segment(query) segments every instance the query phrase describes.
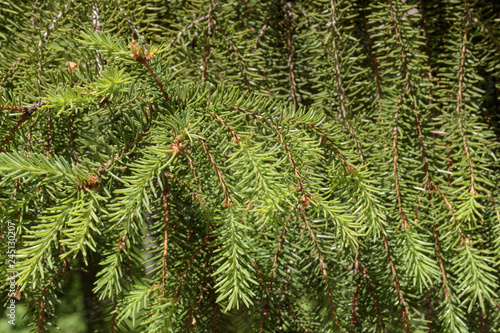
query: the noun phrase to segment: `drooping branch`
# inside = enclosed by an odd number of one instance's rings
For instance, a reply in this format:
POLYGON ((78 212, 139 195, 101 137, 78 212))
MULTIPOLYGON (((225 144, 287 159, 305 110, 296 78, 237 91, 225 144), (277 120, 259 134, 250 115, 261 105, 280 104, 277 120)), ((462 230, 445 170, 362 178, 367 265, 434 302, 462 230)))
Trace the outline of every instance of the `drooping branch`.
POLYGON ((298 99, 297 85, 295 76, 294 61, 294 49, 292 37, 292 23, 291 18, 293 15, 290 9, 290 5, 286 0, 282 0, 283 5, 285 14, 284 15, 284 23, 286 31, 286 37, 288 56, 289 81, 290 87, 290 93, 293 104, 297 107, 298 99))
POLYGON ((208 63, 211 49, 212 27, 213 22, 214 10, 215 4, 213 0, 210 0, 209 5, 209 14, 207 29, 207 33, 205 45, 204 59, 203 62, 202 74, 201 83, 205 83, 207 74, 208 67, 208 63))
POLYGON ((223 176, 222 173, 218 167, 216 162, 213 156, 209 150, 204 140, 200 138, 198 139, 202 146, 205 152, 209 158, 211 163, 214 168, 224 193, 225 201, 223 205, 225 207, 226 207, 230 206, 233 201, 232 200, 229 195, 229 193, 223 176))
POLYGON ((330 25, 333 33, 331 38, 332 40, 332 49, 334 58, 335 70, 336 87, 337 89, 340 108, 343 119, 354 142, 357 148, 360 160, 364 163, 364 157, 361 146, 354 129, 350 123, 346 108, 346 100, 344 88, 342 80, 342 73, 340 67, 340 63, 338 47, 338 34, 337 23, 336 4, 335 0, 330 0, 331 14, 331 20, 330 25))
MULTIPOLYGON (((393 5, 392 0, 388 0, 388 2, 394 27, 397 43, 399 47, 400 55, 402 66, 403 75, 405 79, 405 91, 403 95, 409 94, 411 96, 415 96, 415 92, 414 85, 411 80, 411 76, 409 71, 408 56, 405 50, 401 32, 401 29, 398 17, 393 5)), ((423 136, 419 116, 414 98, 410 98, 409 102, 414 113, 415 121, 419 143, 422 162, 426 179, 425 189, 429 187, 431 182, 423 140, 423 136)))
POLYGON ((123 6, 119 5, 119 9, 123 14, 130 27, 131 27, 133 31, 135 36, 139 39, 144 52, 146 53, 145 39, 144 41, 144 39, 139 32, 138 28, 137 27, 126 12, 122 7, 123 6))
POLYGON ((471 194, 477 194, 475 187, 475 179, 471 156, 469 148, 463 127, 461 110, 463 101, 463 95, 465 71, 466 54, 468 39, 468 28, 470 24, 471 14, 469 10, 469 5, 468 0, 465 0, 465 25, 463 34, 461 52, 460 56, 459 75, 458 82, 457 101, 455 110, 460 133, 462 139, 464 151, 465 151, 467 162, 469 169, 471 186, 470 191, 471 194))
POLYGON ((43 101, 39 103, 37 102, 28 107, 8 106, 0 105, 0 109, 23 112, 22 113, 16 125, 9 131, 8 137, 2 142, 2 144, 0 147, 0 153, 4 151, 4 147, 12 138, 15 133, 22 124, 31 118, 32 114, 36 111, 41 107, 47 103, 43 101))
POLYGON ((203 111, 211 116, 222 124, 230 133, 233 138, 234 143, 239 143, 241 139, 227 123, 227 122, 223 120, 220 116, 211 111, 207 111, 207 110, 203 108, 203 111))
POLYGON ((409 308, 403 295, 401 289, 399 281, 397 272, 395 266, 391 257, 391 253, 386 236, 383 232, 381 234, 383 238, 384 245, 386 250, 387 257, 390 265, 390 269, 393 276, 394 284, 395 285, 399 303, 401 307, 401 312, 406 332, 410 333, 409 318, 409 308))
POLYGON ((448 281, 445 269, 443 262, 441 253, 442 253, 437 232, 437 229, 435 225, 433 227, 434 238, 436 246, 436 252, 438 259, 439 264, 441 271, 443 287, 445 297, 445 301, 449 299, 450 295, 448 288, 448 281))
POLYGON ((202 22, 206 21, 211 17, 207 14, 195 20, 188 25, 183 28, 171 41, 167 47, 167 49, 171 48, 179 38, 183 36, 186 32, 196 25, 202 22))
POLYGON ((402 197, 402 193, 399 181, 398 155, 398 146, 397 148, 398 140, 398 130, 397 126, 398 126, 399 115, 401 104, 401 99, 397 101, 397 105, 394 118, 394 126, 392 136, 393 134, 392 143, 392 148, 393 166, 395 183, 396 197, 397 195, 398 212, 399 210, 402 226, 401 224, 401 229, 404 229, 409 226, 406 216, 403 209, 402 197))
MULTIPOLYGON (((170 196, 167 182, 164 182, 163 186, 164 188, 162 195, 163 206, 164 214, 164 224, 165 222, 164 231, 163 253, 162 264, 162 286, 165 286, 165 282, 168 275, 167 270, 168 243, 169 233, 169 205, 168 201, 170 196)), ((162 288, 163 293, 164 288, 162 288)))
POLYGON ((14 72, 19 65, 25 60, 21 58, 17 58, 19 59, 15 61, 4 76, 0 82, 0 92, 2 89, 1 85, 5 83, 8 79, 14 72))
MULTIPOLYGON (((92 3, 92 19, 94 30, 94 31, 98 32, 102 32, 101 31, 100 15, 98 3, 94 0, 92 3)), ((102 57, 100 53, 96 53, 96 61, 98 68, 98 72, 100 73, 103 69, 103 64, 102 57)))
POLYGON ((337 331, 339 327, 337 318, 336 307, 333 301, 333 296, 328 278, 327 268, 323 258, 322 253, 319 247, 319 245, 314 232, 311 227, 305 215, 305 211, 301 211, 299 214, 307 229, 308 230, 315 247, 318 258, 320 265, 320 269, 324 278, 327 289, 328 296, 330 303, 332 313, 334 317, 334 323, 337 331))
POLYGON ((250 84, 247 73, 247 68, 245 64, 244 60, 236 45, 235 45, 233 41, 218 24, 217 21, 214 21, 214 25, 224 38, 228 41, 237 57, 239 61, 241 70, 242 72, 244 82, 248 89, 250 90, 250 84))

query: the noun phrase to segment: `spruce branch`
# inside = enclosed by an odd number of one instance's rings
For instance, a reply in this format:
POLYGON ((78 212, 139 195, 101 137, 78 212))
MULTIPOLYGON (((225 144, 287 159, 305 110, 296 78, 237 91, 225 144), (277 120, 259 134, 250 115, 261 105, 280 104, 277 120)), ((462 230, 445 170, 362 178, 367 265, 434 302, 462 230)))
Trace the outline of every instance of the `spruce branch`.
POLYGON ((171 48, 176 42, 179 38, 180 38, 188 31, 196 25, 202 22, 209 20, 210 17, 209 14, 207 14, 195 20, 186 26, 173 38, 169 44, 168 43, 167 49, 171 48))
POLYGON ((231 38, 227 34, 219 25, 216 20, 213 21, 214 25, 216 28, 221 34, 229 43, 234 52, 239 60, 244 82, 248 89, 250 90, 250 84, 247 73, 247 68, 245 64, 245 62, 241 54, 231 38))
MULTIPOLYGON (((18 58, 11 66, 4 76, 0 82, 0 85, 1 85, 5 83, 12 75, 14 73, 18 66, 24 62, 24 59, 20 58, 18 58)), ((1 91, 4 89, 0 86, 0 92, 1 91)))
POLYGON ((165 286, 165 281, 168 276, 167 269, 168 242, 169 236, 169 208, 168 204, 169 196, 169 190, 166 181, 163 185, 164 191, 163 189, 162 196, 164 215, 164 238, 163 249, 162 272, 162 286, 165 286))
POLYGON ((315 234, 310 225, 305 214, 304 209, 299 212, 300 217, 305 225, 314 244, 318 258, 320 266, 320 270, 322 273, 327 289, 328 297, 330 304, 331 309, 334 319, 335 328, 338 330, 339 329, 337 315, 332 293, 328 279, 327 268, 317 241, 315 234))
POLYGON ((198 140, 201 144, 204 151, 209 158, 210 161, 217 175, 220 185, 222 188, 224 195, 224 200, 223 207, 230 207, 233 202, 229 194, 227 186, 221 171, 220 170, 213 156, 210 152, 204 140, 200 138, 198 138, 198 140))
POLYGON ((202 73, 201 82, 202 84, 205 83, 207 74, 208 64, 211 48, 212 28, 214 13, 215 4, 213 0, 209 0, 209 15, 207 27, 207 34, 205 44, 202 73))
POLYGON ((470 192, 472 195, 477 194, 475 187, 475 180, 473 166, 468 143, 463 128, 461 111, 463 100, 462 102, 463 96, 465 69, 466 54, 468 39, 468 28, 470 25, 471 14, 469 10, 469 4, 468 0, 465 0, 465 25, 463 33, 462 44, 460 58, 459 72, 457 98, 456 107, 455 109, 456 113, 456 117, 459 129, 463 144, 463 148, 465 152, 470 175, 470 192))
POLYGON ((293 15, 290 9, 291 5, 286 0, 282 0, 284 15, 283 19, 285 28, 288 56, 287 60, 288 62, 288 68, 289 72, 288 75, 290 87, 290 94, 292 103, 296 106, 299 100, 297 89, 297 85, 295 76, 294 61, 294 49, 292 37, 292 19, 293 15))
POLYGON ((383 239, 384 246, 386 251, 387 257, 395 286, 399 304, 401 309, 400 309, 404 324, 405 330, 407 333, 411 332, 409 324, 409 308, 402 292, 398 277, 397 271, 396 271, 394 263, 391 257, 391 254, 389 246, 386 235, 382 231, 381 235, 383 239))
POLYGON ((120 4, 118 7, 119 9, 123 14, 127 22, 132 29, 137 39, 138 38, 139 39, 144 53, 146 53, 146 48, 145 41, 141 34, 139 32, 136 25, 133 22, 127 13, 122 7, 120 4))
POLYGON ((346 96, 345 98, 344 88, 342 80, 342 75, 340 67, 340 61, 338 51, 337 16, 336 9, 337 5, 335 0, 330 0, 331 20, 330 24, 333 34, 331 38, 332 44, 332 49, 334 60, 335 67, 335 71, 336 89, 337 89, 340 106, 341 113, 344 121, 354 141, 358 151, 360 159, 360 161, 364 162, 364 158, 361 146, 354 130, 352 126, 349 122, 345 102, 346 96))
POLYGON ((23 123, 30 119, 33 113, 47 103, 43 101, 39 103, 37 102, 32 104, 31 106, 27 107, 14 106, 0 105, 0 109, 14 111, 22 112, 21 116, 15 126, 10 130, 7 138, 5 138, 0 147, 0 153, 4 151, 6 144, 11 140, 15 133, 23 123))

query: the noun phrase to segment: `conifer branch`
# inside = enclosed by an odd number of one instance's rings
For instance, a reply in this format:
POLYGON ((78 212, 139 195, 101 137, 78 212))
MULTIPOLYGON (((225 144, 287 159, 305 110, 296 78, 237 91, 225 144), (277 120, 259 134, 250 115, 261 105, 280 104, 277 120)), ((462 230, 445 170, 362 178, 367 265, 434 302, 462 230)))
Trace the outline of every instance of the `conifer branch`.
POLYGON ((204 140, 200 138, 197 140, 199 140, 205 152, 209 158, 211 163, 214 168, 218 178, 224 194, 225 201, 223 205, 225 207, 229 207, 233 201, 231 199, 224 179, 222 174, 217 165, 213 156, 210 152, 204 140))
POLYGON ((47 41, 50 35, 54 29, 59 20, 62 18, 63 14, 65 14, 73 3, 74 3, 74 0, 70 0, 68 4, 65 5, 62 9, 54 18, 51 23, 48 27, 48 29, 43 35, 41 39, 38 43, 38 48, 40 55, 41 53, 41 48, 43 44, 47 41))
MULTIPOLYGON (((169 173, 165 173, 164 175, 166 178, 170 178, 174 180, 185 187, 190 193, 190 194, 196 202, 199 202, 200 199, 200 195, 195 192, 186 182, 180 179, 174 175, 169 173)), ((203 197, 202 196, 202 200, 206 203, 206 199, 203 197)), ((201 189, 199 189, 200 193, 202 193, 201 189)))
MULTIPOLYGON (((297 192, 303 192, 305 188, 304 189, 304 185, 301 174, 288 146, 285 142, 283 133, 279 129, 276 123, 271 120, 272 119, 267 119, 262 116, 240 107, 236 106, 231 106, 232 109, 245 114, 252 116, 253 118, 261 120, 267 123, 273 128, 276 133, 281 144, 285 151, 293 169, 294 174, 298 184, 297 192)), ((224 103, 223 106, 230 106, 224 103)))
POLYGON ((259 278, 262 282, 261 286, 262 286, 266 293, 268 297, 268 303, 271 297, 270 288, 268 287, 266 282, 262 274, 260 269, 258 267, 257 263, 253 260, 250 262, 256 271, 259 277, 259 278))
POLYGON ((434 238, 436 246, 436 253, 441 271, 442 281, 445 299, 447 301, 450 297, 450 293, 448 289, 448 281, 441 254, 441 250, 438 237, 436 225, 435 226, 434 224, 433 229, 434 238))
MULTIPOLYGON (((52 136, 52 117, 49 115, 47 118, 47 136, 45 148, 46 155, 47 157, 50 155, 52 136)), ((50 113, 50 110, 49 111, 50 113)))
POLYGON ((480 26, 480 27, 488 36, 495 45, 496 46, 498 51, 500 52, 500 44, 498 40, 490 30, 490 29, 481 22, 476 16, 471 13, 470 16, 471 14, 472 21, 480 26))
POLYGON ((463 234, 463 233, 457 218, 455 214, 455 212, 451 204, 447 198, 441 190, 434 184, 430 185, 433 187, 440 196, 442 198, 451 214, 454 221, 457 226, 457 229, 459 233, 461 238, 465 237, 463 234))
POLYGON ((144 38, 142 37, 137 28, 137 27, 126 12, 122 7, 120 4, 118 7, 119 9, 123 14, 127 22, 132 29, 134 33, 134 34, 140 41, 144 53, 146 53, 146 49, 145 42, 144 38))
MULTIPOLYGON (((391 16, 393 21, 396 38, 399 48, 401 61, 402 65, 403 74, 405 78, 405 91, 409 91, 408 92, 410 96, 415 96, 414 88, 409 71, 409 67, 407 61, 408 56, 404 48, 404 44, 402 38, 400 25, 398 21, 397 15, 393 6, 392 0, 388 0, 391 16)), ((415 103, 413 98, 410 98, 410 103, 414 114, 418 140, 419 140, 420 150, 422 162, 424 166, 424 171, 426 179, 426 183, 424 189, 430 186, 431 181, 426 158, 425 150, 423 142, 423 135, 420 123, 419 116, 415 103)), ((399 108, 399 102, 398 103, 398 110, 399 108)), ((397 127, 397 120, 396 125, 397 127)), ((399 200, 399 194, 398 197, 399 200)))
POLYGON ((275 256, 274 254, 273 264, 271 270, 271 284, 275 283, 273 281, 276 270, 277 265, 278 261, 279 254, 284 242, 284 237, 286 233, 286 224, 285 224, 282 229, 280 234, 278 243, 275 250, 275 256))
POLYGON ((105 162, 102 166, 97 169, 97 174, 102 175, 108 171, 114 164, 117 160, 131 149, 139 142, 141 141, 144 136, 145 136, 149 129, 150 128, 145 128, 140 134, 136 140, 133 139, 128 142, 126 146, 122 147, 118 152, 114 154, 112 158, 105 162))
POLYGON ((286 153, 293 169, 293 172, 297 180, 298 185, 297 192, 303 192, 305 189, 302 177, 294 158, 293 157, 290 150, 288 145, 285 143, 283 135, 275 123, 271 123, 271 121, 270 120, 271 125, 274 129, 276 132, 278 136, 278 138, 286 153))
POLYGON ((12 138, 15 133, 23 123, 31 118, 32 114, 36 111, 41 107, 47 103, 43 101, 39 103, 34 103, 28 107, 10 106, 0 105, 0 109, 23 112, 22 113, 16 125, 9 131, 8 137, 2 142, 2 144, 0 147, 0 153, 4 151, 5 146, 12 138))
POLYGON ((305 213, 303 210, 298 213, 308 230, 315 247, 318 258, 320 265, 320 269, 324 278, 325 283, 327 288, 328 296, 330 303, 332 313, 334 317, 334 323, 337 330, 339 329, 337 318, 336 307, 333 301, 333 297, 332 293, 328 279, 327 268, 320 250, 318 242, 314 233, 305 215, 305 213))
POLYGON ((400 215, 401 221, 401 229, 406 229, 409 225, 407 221, 406 216, 403 209, 402 197, 401 190, 399 182, 398 161, 397 157, 398 151, 397 145, 398 135, 398 121, 401 104, 402 97, 397 101, 397 105, 394 118, 394 123, 392 145, 393 168, 394 172, 395 186, 398 206, 398 210, 400 215))
POLYGON ((183 28, 171 41, 167 47, 167 49, 171 48, 179 38, 183 36, 186 32, 196 25, 202 22, 206 21, 211 17, 207 14, 195 20, 188 25, 183 28))
POLYGON ((372 61, 372 67, 375 78, 376 85, 377 99, 378 110, 381 114, 383 110, 382 105, 382 94, 381 81, 379 69, 379 65, 376 56, 374 52, 374 43, 369 27, 369 23, 366 12, 366 8, 365 0, 362 0, 362 11, 365 24, 365 28, 369 44, 369 51, 372 61))
POLYGON ((18 66, 22 63, 23 63, 24 59, 20 58, 18 58, 12 65, 4 76, 0 82, 0 91, 2 91, 1 83, 3 85, 14 72, 18 66))
POLYGON ((288 56, 287 62, 288 62, 289 75, 290 93, 293 104, 297 107, 297 103, 299 102, 298 97, 297 87, 295 75, 294 62, 294 49, 292 37, 292 20, 293 14, 290 9, 290 5, 286 0, 282 0, 283 5, 284 9, 284 18, 283 18, 286 31, 286 40, 287 44, 288 56))
MULTIPOLYGON (((431 51, 429 35, 428 28, 429 24, 428 23, 427 15, 426 11, 424 7, 423 0, 419 0, 419 11, 421 15, 421 19, 423 31, 423 35, 425 39, 425 41, 426 47, 425 47, 427 58, 427 64, 429 68, 428 72, 429 88, 429 94, 428 92, 429 97, 432 96, 432 80, 433 80, 432 76, 431 55, 431 51)), ((430 98, 429 101, 430 103, 430 98)))
POLYGON ((466 54, 468 39, 468 27, 470 26, 470 22, 471 14, 469 10, 469 5, 468 0, 465 0, 465 24, 462 41, 462 45, 461 49, 459 70, 458 89, 457 94, 456 113, 457 121, 459 128, 460 133, 469 169, 471 186, 470 188, 470 192, 472 195, 477 194, 475 187, 475 180, 473 168, 469 148, 463 127, 462 120, 461 110, 463 101, 463 96, 465 69, 466 54))
POLYGON ((75 138, 73 124, 73 120, 70 116, 68 119, 70 138, 71 144, 73 152, 73 158, 76 166, 78 163, 78 156, 75 144, 75 138))
POLYGON ((113 296, 113 300, 112 313, 111 311, 112 315, 113 313, 112 318, 110 332, 113 333, 114 333, 116 325, 117 311, 116 313, 117 305, 117 294, 115 289, 113 296))
MULTIPOLYGON (((167 185, 166 181, 163 185, 164 189, 162 193, 162 197, 164 214, 164 236, 163 249, 162 272, 162 286, 165 286, 165 282, 168 275, 167 272, 167 261, 168 249, 169 227, 169 211, 168 200, 170 195, 167 185)), ((162 288, 163 292, 164 288, 162 288)))
POLYGON ((171 101, 170 100, 168 93, 165 90, 163 85, 149 64, 147 58, 145 58, 141 61, 140 61, 146 68, 153 78, 160 90, 162 94, 165 101, 167 102, 171 101))
POLYGON ((401 308, 401 312, 403 319, 405 330, 408 333, 410 333, 409 318, 409 308, 403 295, 401 289, 398 279, 398 275, 396 271, 395 266, 391 257, 391 254, 386 236, 382 231, 380 236, 382 236, 389 264, 390 264, 390 269, 393 276, 394 285, 395 285, 399 303, 401 308))
POLYGON ((218 24, 214 19, 214 25, 221 34, 229 43, 234 52, 239 60, 240 67, 242 71, 243 79, 244 83, 250 91, 250 84, 247 73, 247 68, 244 61, 242 56, 237 47, 232 40, 218 24))
MULTIPOLYGON (((359 284, 357 280, 356 283, 354 291, 352 298, 352 302, 351 319, 350 324, 351 326, 350 333, 354 333, 354 329, 356 326, 356 316, 358 308, 357 302, 358 300, 359 288, 359 284)), ((358 255, 358 253, 355 254, 358 255)))
POLYGON ((337 89, 341 113, 344 121, 353 140, 358 151, 359 157, 361 162, 364 163, 364 157, 360 143, 352 126, 349 122, 349 118, 347 114, 345 102, 346 97, 342 80, 342 76, 340 66, 340 61, 338 53, 338 47, 337 43, 338 37, 337 29, 336 4, 335 0, 330 0, 331 17, 331 21, 330 23, 332 31, 332 49, 334 58, 336 87, 337 89))
POLYGON ((382 316, 380 309, 380 307, 374 294, 369 280, 367 276, 366 267, 362 264, 361 263, 360 268, 361 272, 366 283, 368 291, 369 291, 371 297, 374 304, 375 311, 377 315, 378 321, 378 325, 381 332, 386 332, 386 329, 383 321, 382 316))
POLYGON ((233 138, 234 143, 240 143, 240 138, 228 124, 218 115, 213 112, 203 109, 204 112, 210 115, 215 119, 221 123, 231 134, 231 135, 233 138))
MULTIPOLYGON (((99 9, 98 3, 96 1, 92 1, 92 21, 95 33, 96 32, 101 32, 100 14, 99 9)), ((102 57, 100 53, 96 53, 96 61, 98 68, 98 73, 100 73, 103 69, 103 64, 102 57)))
POLYGON ((201 83, 205 83, 207 74, 208 64, 211 48, 212 28, 215 4, 213 0, 209 0, 209 14, 207 29, 207 34, 205 44, 205 51, 204 53, 201 83))
MULTIPOLYGON (((309 331, 300 320, 294 312, 291 306, 289 305, 288 304, 289 309, 292 314, 292 315, 301 328, 303 329, 305 333, 309 333, 309 331)), ((338 330, 338 327, 337 328, 338 330)))
POLYGON ((188 263, 184 273, 181 278, 177 291, 175 298, 177 299, 180 297, 183 285, 189 271, 192 266, 193 261, 196 257, 201 249, 206 245, 209 239, 209 238, 208 234, 204 239, 203 243, 199 245, 191 257, 188 263))
POLYGON ((39 317, 38 326, 38 333, 42 332, 43 328, 44 315, 45 307, 44 299, 42 298, 40 302, 40 308, 41 308, 39 317))
POLYGON ((433 308, 432 303, 433 305, 433 299, 431 291, 429 290, 428 294, 429 302, 427 312, 428 327, 428 331, 429 333, 432 332, 432 320, 433 308))
POLYGON ((267 28, 272 17, 275 13, 275 11, 273 14, 268 16, 266 19, 264 24, 259 31, 258 35, 254 43, 253 49, 257 49, 261 40, 264 35, 267 28))

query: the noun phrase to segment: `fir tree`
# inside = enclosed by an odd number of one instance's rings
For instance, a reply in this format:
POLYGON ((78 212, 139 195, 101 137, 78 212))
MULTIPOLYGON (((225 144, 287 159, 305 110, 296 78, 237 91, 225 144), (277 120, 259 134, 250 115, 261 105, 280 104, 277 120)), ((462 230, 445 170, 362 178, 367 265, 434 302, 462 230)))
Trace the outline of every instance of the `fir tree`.
POLYGON ((49 1, 3 1, 0 10, 0 199, 2 285, 6 303, 11 299, 9 278, 17 271, 15 296, 29 308, 31 331, 45 332, 58 323, 57 305, 73 277, 81 277, 89 332, 500 332, 500 232, 499 181, 500 5, 486 0, 396 1, 345 0, 281 1, 227 0, 49 1), (10 250, 9 235, 15 234, 15 256, 10 250))

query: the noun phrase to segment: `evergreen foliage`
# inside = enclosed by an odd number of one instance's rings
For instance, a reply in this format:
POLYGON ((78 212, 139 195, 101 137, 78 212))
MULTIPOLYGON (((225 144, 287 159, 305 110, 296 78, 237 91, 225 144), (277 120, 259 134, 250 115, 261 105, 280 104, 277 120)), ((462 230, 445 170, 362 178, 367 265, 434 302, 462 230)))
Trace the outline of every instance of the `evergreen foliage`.
POLYGON ((499 182, 500 4, 484 0, 396 1, 345 0, 277 1, 233 0, 35 1, 0 1, 0 199, 2 290, 7 291, 10 271, 17 271, 18 292, 29 310, 31 331, 45 332, 58 323, 56 306, 75 275, 81 278, 89 332, 489 332, 500 332, 500 223, 499 182), (13 222, 16 229, 16 268, 8 269, 7 234, 13 222))

